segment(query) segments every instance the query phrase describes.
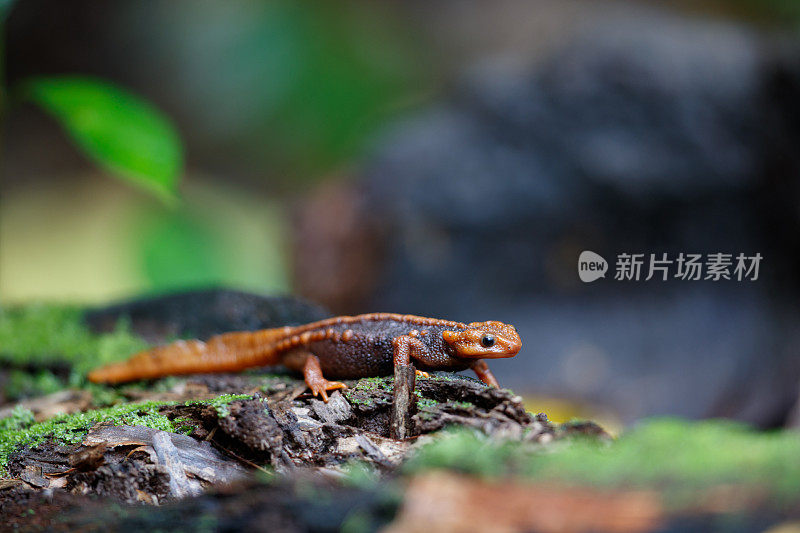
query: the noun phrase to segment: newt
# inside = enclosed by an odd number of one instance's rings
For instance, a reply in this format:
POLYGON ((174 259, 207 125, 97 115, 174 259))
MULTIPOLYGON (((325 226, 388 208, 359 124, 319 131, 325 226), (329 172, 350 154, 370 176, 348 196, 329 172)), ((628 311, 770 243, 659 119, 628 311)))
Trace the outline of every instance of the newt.
POLYGON ((499 385, 484 359, 514 357, 521 348, 521 339, 513 326, 496 321, 465 323, 416 316, 387 313, 372 313, 356 316, 340 316, 300 326, 291 326, 248 332, 234 332, 215 336, 206 341, 186 340, 140 352, 126 361, 101 367, 90 372, 88 377, 91 382, 110 384, 182 374, 231 372, 259 366, 281 365, 303 374, 305 382, 314 395, 328 401, 328 391, 346 388, 344 382, 330 381, 326 377, 342 379, 391 375, 394 367, 414 363, 418 375, 427 376, 427 370, 459 371, 471 368, 481 381, 491 386, 499 385))

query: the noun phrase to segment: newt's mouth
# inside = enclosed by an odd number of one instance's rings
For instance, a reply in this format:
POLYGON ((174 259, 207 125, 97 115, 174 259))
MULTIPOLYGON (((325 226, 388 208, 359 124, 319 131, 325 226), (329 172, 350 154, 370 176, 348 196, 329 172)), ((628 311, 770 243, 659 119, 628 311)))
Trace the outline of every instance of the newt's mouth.
POLYGON ((455 347, 457 355, 464 358, 479 359, 489 359, 510 358, 515 356, 521 350, 521 343, 515 343, 511 340, 505 340, 502 345, 492 349, 487 349, 481 346, 480 347, 465 345, 455 347))
POLYGON ((473 355, 468 355, 467 357, 478 359, 489 359, 510 358, 515 356, 520 350, 518 347, 516 350, 499 353, 486 353, 486 352, 473 355))

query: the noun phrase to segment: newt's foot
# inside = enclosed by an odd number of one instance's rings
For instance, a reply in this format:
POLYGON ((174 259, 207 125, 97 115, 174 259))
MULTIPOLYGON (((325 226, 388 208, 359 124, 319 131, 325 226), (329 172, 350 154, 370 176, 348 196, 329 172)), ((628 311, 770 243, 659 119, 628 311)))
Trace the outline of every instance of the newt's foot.
POLYGON ((416 377, 419 378, 430 378, 430 374, 429 373, 424 371, 416 370, 416 377))
POLYGON ((329 381, 323 378, 319 379, 307 384, 315 397, 320 396, 326 404, 328 401, 328 391, 340 389, 346 389, 347 385, 344 383, 336 381, 329 381))
POLYGON ((305 382, 315 396, 321 396, 324 402, 328 403, 328 398, 327 391, 331 390, 347 388, 346 384, 336 381, 329 381, 323 376, 318 357, 308 353, 305 360, 303 371, 305 382))

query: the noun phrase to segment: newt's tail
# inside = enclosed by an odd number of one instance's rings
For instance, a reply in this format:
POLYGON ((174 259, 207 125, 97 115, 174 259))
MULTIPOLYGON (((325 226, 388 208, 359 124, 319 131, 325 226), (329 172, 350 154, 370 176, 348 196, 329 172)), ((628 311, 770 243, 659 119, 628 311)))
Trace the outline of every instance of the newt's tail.
POLYGON ((172 375, 199 373, 232 372, 258 366, 278 364, 280 356, 274 345, 289 334, 291 328, 287 327, 251 332, 243 332, 229 333, 213 337, 205 342, 197 340, 180 341, 138 353, 126 361, 103 366, 88 373, 88 380, 97 383, 118 383, 143 379, 149 379, 172 375))

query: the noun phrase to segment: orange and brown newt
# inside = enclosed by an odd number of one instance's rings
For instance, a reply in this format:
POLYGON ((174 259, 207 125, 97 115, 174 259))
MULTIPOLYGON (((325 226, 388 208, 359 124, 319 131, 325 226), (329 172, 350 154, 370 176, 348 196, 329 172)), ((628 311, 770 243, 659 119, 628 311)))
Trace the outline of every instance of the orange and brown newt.
POLYGON ((484 383, 494 386, 499 384, 483 359, 514 357, 521 349, 521 341, 515 327, 496 321, 465 323, 416 316, 385 313, 373 313, 356 316, 342 316, 294 327, 284 327, 251 332, 236 332, 214 336, 205 342, 197 340, 180 341, 136 354, 128 360, 93 370, 88 376, 91 382, 114 383, 182 374, 228 372, 254 367, 281 364, 292 370, 303 372, 306 383, 315 396, 319 395, 327 402, 327 391, 347 387, 344 383, 329 380, 324 376, 343 379, 391 375, 394 366, 407 365, 413 361, 419 374, 426 375, 424 370, 445 370, 456 371, 471 368, 484 383))

